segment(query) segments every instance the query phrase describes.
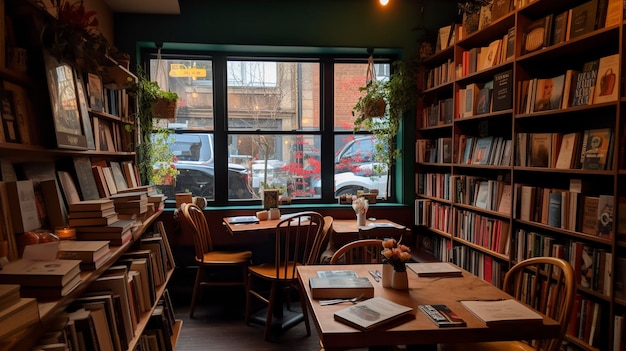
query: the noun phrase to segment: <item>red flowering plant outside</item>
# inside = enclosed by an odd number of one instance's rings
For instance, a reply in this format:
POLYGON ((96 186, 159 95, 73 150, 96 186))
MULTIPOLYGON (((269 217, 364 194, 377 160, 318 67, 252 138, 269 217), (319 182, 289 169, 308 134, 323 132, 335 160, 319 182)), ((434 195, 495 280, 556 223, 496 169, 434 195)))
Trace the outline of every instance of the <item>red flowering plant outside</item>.
POLYGON ((411 251, 409 247, 400 243, 391 237, 390 239, 383 240, 382 244, 383 248, 382 252, 384 264, 391 264, 394 268, 395 271, 403 272, 406 271, 406 264, 411 258, 411 251))

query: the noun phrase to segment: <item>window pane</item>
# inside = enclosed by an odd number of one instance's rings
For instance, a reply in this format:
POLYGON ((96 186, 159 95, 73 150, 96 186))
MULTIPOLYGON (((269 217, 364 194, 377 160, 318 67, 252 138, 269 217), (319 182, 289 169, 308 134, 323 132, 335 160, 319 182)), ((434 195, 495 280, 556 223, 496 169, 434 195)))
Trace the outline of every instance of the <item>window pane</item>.
POLYGON ((174 122, 169 122, 169 127, 181 129, 190 128, 198 129, 213 130, 213 121, 214 113, 212 60, 193 60, 151 59, 150 64, 150 70, 151 80, 157 81, 162 90, 176 92, 179 96, 177 114, 174 122))
POLYGON ((319 63, 285 62, 238 61, 227 61, 227 70, 228 128, 232 130, 254 130, 277 131, 310 130, 319 130, 320 124, 320 96, 319 63))
POLYGON ((286 193, 294 198, 308 198, 320 196, 320 189, 315 189, 314 184, 319 181, 321 168, 320 161, 320 146, 321 140, 319 135, 278 135, 274 134, 252 135, 233 134, 229 136, 231 155, 231 160, 249 160, 247 165, 250 176, 250 187, 258 197, 262 188, 267 186, 280 189, 281 193, 286 193), (236 152, 237 158, 232 154, 236 152))
POLYGON ((358 190, 362 190, 366 193, 373 189, 380 191, 378 197, 385 197, 387 190, 387 183, 388 179, 386 166, 374 161, 373 157, 377 143, 377 139, 373 135, 357 134, 346 135, 335 135, 335 145, 337 149, 335 157, 335 196, 346 194, 356 195, 358 190))
MULTIPOLYGON (((195 196, 205 197, 210 201, 215 199, 215 190, 214 181, 215 177, 214 160, 214 149, 213 134, 203 133, 187 133, 183 134, 170 134, 167 141, 168 146, 174 157, 173 164, 179 172, 174 186, 169 185, 156 185, 159 189, 173 200, 176 193, 189 191, 195 196)), ((228 165, 228 192, 229 200, 253 199, 254 195, 249 187, 249 172, 247 167, 240 164, 232 163, 228 165)))
MULTIPOLYGON (((366 85, 366 76, 368 63, 338 63, 334 65, 334 130, 339 131, 353 131, 353 122, 355 118, 352 114, 352 111, 362 93, 358 89, 366 85)), ((388 79, 390 70, 390 65, 385 63, 374 64, 377 81, 388 79)))

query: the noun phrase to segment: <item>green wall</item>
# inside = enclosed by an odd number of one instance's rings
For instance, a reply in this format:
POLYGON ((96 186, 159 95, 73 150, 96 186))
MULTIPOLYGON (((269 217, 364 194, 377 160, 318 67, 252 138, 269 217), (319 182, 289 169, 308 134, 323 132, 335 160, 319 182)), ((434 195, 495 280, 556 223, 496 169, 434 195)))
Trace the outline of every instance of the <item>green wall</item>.
MULTIPOLYGON (((434 38, 438 28, 450 23, 457 16, 457 2, 448 0, 391 0, 387 7, 381 7, 377 0, 179 0, 182 15, 150 15, 114 14, 115 45, 123 51, 135 54, 142 46, 155 47, 155 42, 163 42, 163 49, 197 49, 227 51, 268 52, 268 45, 274 53, 328 53, 335 52, 367 55, 366 48, 374 48, 376 53, 391 53, 407 57, 415 54, 419 43, 428 37, 434 38)), ((414 159, 415 119, 408 115, 401 130, 405 131, 399 139, 400 147, 403 151, 399 164, 398 173, 405 175, 396 177, 396 181, 401 181, 398 196, 399 202, 412 205, 414 197, 414 159)))

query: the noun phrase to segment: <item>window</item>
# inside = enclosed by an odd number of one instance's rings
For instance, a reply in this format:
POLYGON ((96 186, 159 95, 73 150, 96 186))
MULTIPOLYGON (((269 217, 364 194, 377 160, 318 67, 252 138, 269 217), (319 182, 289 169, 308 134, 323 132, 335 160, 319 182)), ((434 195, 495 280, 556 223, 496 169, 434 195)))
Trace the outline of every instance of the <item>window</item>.
MULTIPOLYGON (((175 91, 180 97, 175 121, 165 124, 174 131, 169 149, 175 157, 174 164, 180 173, 171 192, 191 191, 195 196, 205 196, 207 200, 222 204, 235 202, 260 203, 260 194, 263 188, 276 188, 296 201, 332 202, 341 194, 356 194, 358 190, 378 189, 381 197, 387 196, 387 170, 377 172, 373 159, 376 141, 372 136, 364 132, 354 133, 352 109, 360 95, 359 87, 365 86, 366 59, 350 60, 344 58, 268 59, 264 58, 216 56, 203 58, 178 56, 150 60, 150 76, 165 90, 175 91), (333 77, 329 83, 324 77, 333 77), (321 149, 330 150, 323 155, 321 149), (221 83, 217 77, 224 77, 221 83), (227 188, 227 192, 218 191, 227 188)), ((385 79, 389 72, 390 66, 388 61, 376 64, 377 79, 385 79)))

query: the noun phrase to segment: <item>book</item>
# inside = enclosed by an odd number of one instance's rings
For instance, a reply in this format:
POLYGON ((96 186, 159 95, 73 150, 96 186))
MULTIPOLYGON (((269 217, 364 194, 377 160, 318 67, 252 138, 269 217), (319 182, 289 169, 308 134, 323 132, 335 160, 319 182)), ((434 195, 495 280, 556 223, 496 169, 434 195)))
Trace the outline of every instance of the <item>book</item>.
POLYGON ((108 164, 110 164, 110 168, 112 172, 114 183, 117 189, 124 190, 129 188, 129 186, 123 173, 120 162, 112 161, 108 164))
POLYGON ((528 165, 530 167, 548 167, 551 165, 551 161, 550 157, 552 152, 552 133, 531 133, 529 137, 529 141, 530 143, 528 165))
POLYGON ((57 173, 57 177, 62 190, 65 201, 65 205, 69 207, 72 204, 81 201, 81 199, 76 186, 74 180, 69 172, 58 170, 57 173))
POLYGON ((2 126, 5 142, 20 143, 20 134, 18 128, 18 123, 16 115, 15 100, 12 91, 4 90, 0 90, 0 111, 2 126))
POLYGON ((68 214, 68 218, 70 219, 83 218, 88 218, 107 217, 116 214, 115 207, 110 207, 112 208, 101 209, 103 210, 83 211, 73 211, 68 214))
POLYGON ((569 11, 568 10, 555 14, 553 17, 552 29, 551 34, 551 45, 560 44, 566 40, 567 32, 567 23, 569 15, 569 11))
POLYGON ((590 0, 572 8, 570 12, 568 22, 570 23, 567 37, 567 41, 591 32, 595 29, 595 23, 598 4, 598 0, 590 0))
POLYGON ((510 0, 495 0, 492 2, 492 6, 491 17, 492 21, 495 21, 500 18, 505 16, 506 15, 511 12, 512 1, 510 0))
POLYGON ((561 108, 567 108, 572 106, 573 101, 573 97, 574 97, 577 84, 578 75, 580 74, 580 71, 572 69, 568 69, 565 74, 565 78, 564 82, 562 102, 561 108))
POLYGON ((536 92, 535 96, 533 112, 544 111, 561 108, 565 75, 565 74, 554 77, 548 78, 541 78, 537 80, 536 92))
POLYGON ((550 31, 552 23, 552 14, 551 14, 532 21, 526 28, 523 36, 522 55, 528 54, 548 46, 550 45, 550 31))
POLYGON ((67 220, 68 212, 64 202, 56 179, 47 179, 39 182, 39 188, 42 194, 47 214, 48 225, 52 228, 67 227, 67 220))
MULTIPOLYGON (((609 27, 620 24, 623 18, 624 5, 623 1, 617 0, 608 0, 606 15, 605 20, 603 26, 605 27, 609 27)), ((615 347, 614 350, 618 350, 615 347)))
POLYGON ((6 182, 6 193, 10 202, 11 220, 12 225, 15 232, 21 233, 37 229, 41 227, 41 223, 38 211, 33 181, 31 180, 21 180, 19 181, 14 181, 6 182))
POLYGON ((488 164, 489 159, 492 147, 494 136, 488 136, 486 137, 482 137, 477 139, 472 151, 472 155, 471 164, 484 164, 482 165, 488 164))
POLYGON ((430 262, 428 263, 406 263, 407 267, 414 272, 420 277, 455 277, 462 276, 462 270, 456 266, 450 263, 446 262, 430 262))
POLYGON ((0 339, 5 340, 5 338, 26 327, 39 322, 39 310, 37 300, 33 298, 23 297, 18 296, 17 301, 6 307, 7 308, 0 309, 0 339))
POLYGON ((102 211, 107 209, 114 208, 115 205, 113 200, 109 199, 99 199, 95 200, 90 200, 80 201, 69 205, 70 214, 74 212, 91 211, 102 211))
POLYGON ((613 55, 606 56, 599 59, 597 79, 595 83, 593 102, 593 104, 611 102, 617 101, 618 97, 618 89, 620 73, 620 57, 618 53, 613 55))
POLYGON ((112 224, 119 220, 117 212, 108 216, 104 217, 82 218, 70 218, 68 221, 69 227, 96 226, 102 225, 103 226, 112 224))
POLYGON ((356 272, 352 270, 325 270, 321 271, 317 271, 317 276, 320 278, 342 278, 347 277, 352 278, 357 276, 356 272))
POLYGON ((42 287, 47 287, 64 286, 73 279, 80 273, 80 260, 45 260, 39 261, 24 259, 18 259, 4 266, 0 273, 0 284, 19 284, 23 286, 42 287))
POLYGON ((485 114, 489 113, 491 108, 491 103, 492 89, 486 87, 481 89, 480 90, 478 95, 477 102, 476 115, 485 114))
POLYGON ((584 196, 582 206, 581 228, 581 232, 595 236, 597 233, 598 226, 597 218, 598 220, 598 215, 599 197, 595 196, 584 196))
POLYGON ((309 283, 312 298, 317 299, 351 298, 362 295, 363 298, 370 298, 374 296, 374 288, 368 277, 315 277, 309 279, 309 283))
POLYGON ((132 227, 136 220, 130 219, 120 219, 115 222, 111 224, 102 226, 86 226, 76 227, 76 232, 79 233, 120 233, 124 232, 132 227))
POLYGON ((433 305, 419 305, 418 308, 436 324, 440 327, 461 327, 466 326, 466 322, 449 308, 447 305, 439 304, 435 304, 433 305), (434 315, 433 316, 433 311, 439 312, 434 315))
POLYGON ((582 163, 582 169, 593 170, 604 170, 610 168, 608 165, 609 155, 611 151, 610 148, 612 141, 612 128, 603 128, 599 129, 586 130, 585 134, 585 138, 587 142, 582 151, 583 160, 582 163))
POLYGON ((105 257, 110 257, 111 255, 108 241, 88 241, 66 240, 59 241, 59 246, 57 254, 57 259, 66 259, 81 260, 81 263, 93 263, 103 259, 105 257))
POLYGON ((228 222, 231 224, 244 224, 255 223, 259 223, 259 221, 258 217, 254 216, 236 216, 232 217, 228 217, 228 222))
POLYGON ((20 285, 14 284, 0 284, 0 311, 1 311, 14 304, 20 301, 20 285))
POLYGON ((599 59, 589 61, 584 64, 580 74, 577 75, 575 89, 571 98, 572 99, 570 107, 582 106, 591 104, 593 100, 593 92, 597 80, 599 64, 599 59))
POLYGON ((374 297, 360 302, 352 306, 339 310, 334 313, 334 319, 348 325, 361 330, 367 330, 376 328, 410 316, 415 317, 413 308, 398 304, 382 297, 374 297))
POLYGON ((563 135, 556 163, 554 168, 561 169, 571 169, 575 167, 576 163, 576 153, 579 148, 579 133, 574 132, 563 135))
POLYGON ((543 317, 538 313, 518 301, 514 299, 505 299, 503 300, 491 301, 465 300, 461 301, 462 305, 475 316, 488 326, 505 325, 542 325, 543 321, 543 317))
POLYGON ((143 201, 147 202, 148 198, 147 192, 143 191, 137 191, 135 192, 119 192, 116 194, 110 196, 109 199, 114 201, 115 204, 132 201, 143 201))
POLYGON ((614 234, 613 221, 614 196, 610 195, 598 195, 597 228, 596 235, 602 238, 608 239, 612 239, 614 234))
POLYGON ((100 199, 100 194, 93 174, 91 162, 88 156, 74 156, 73 159, 74 170, 78 181, 78 186, 81 193, 81 200, 91 200, 100 199))
POLYGON ((495 74, 493 78, 492 107, 492 112, 508 110, 512 108, 513 104, 513 74, 512 70, 508 70, 503 72, 495 74))
POLYGON ((15 115, 19 132, 19 139, 21 144, 32 144, 31 132, 32 118, 33 113, 31 100, 29 99, 29 95, 26 89, 20 85, 4 79, 3 86, 5 90, 11 93, 15 109, 15 115))

